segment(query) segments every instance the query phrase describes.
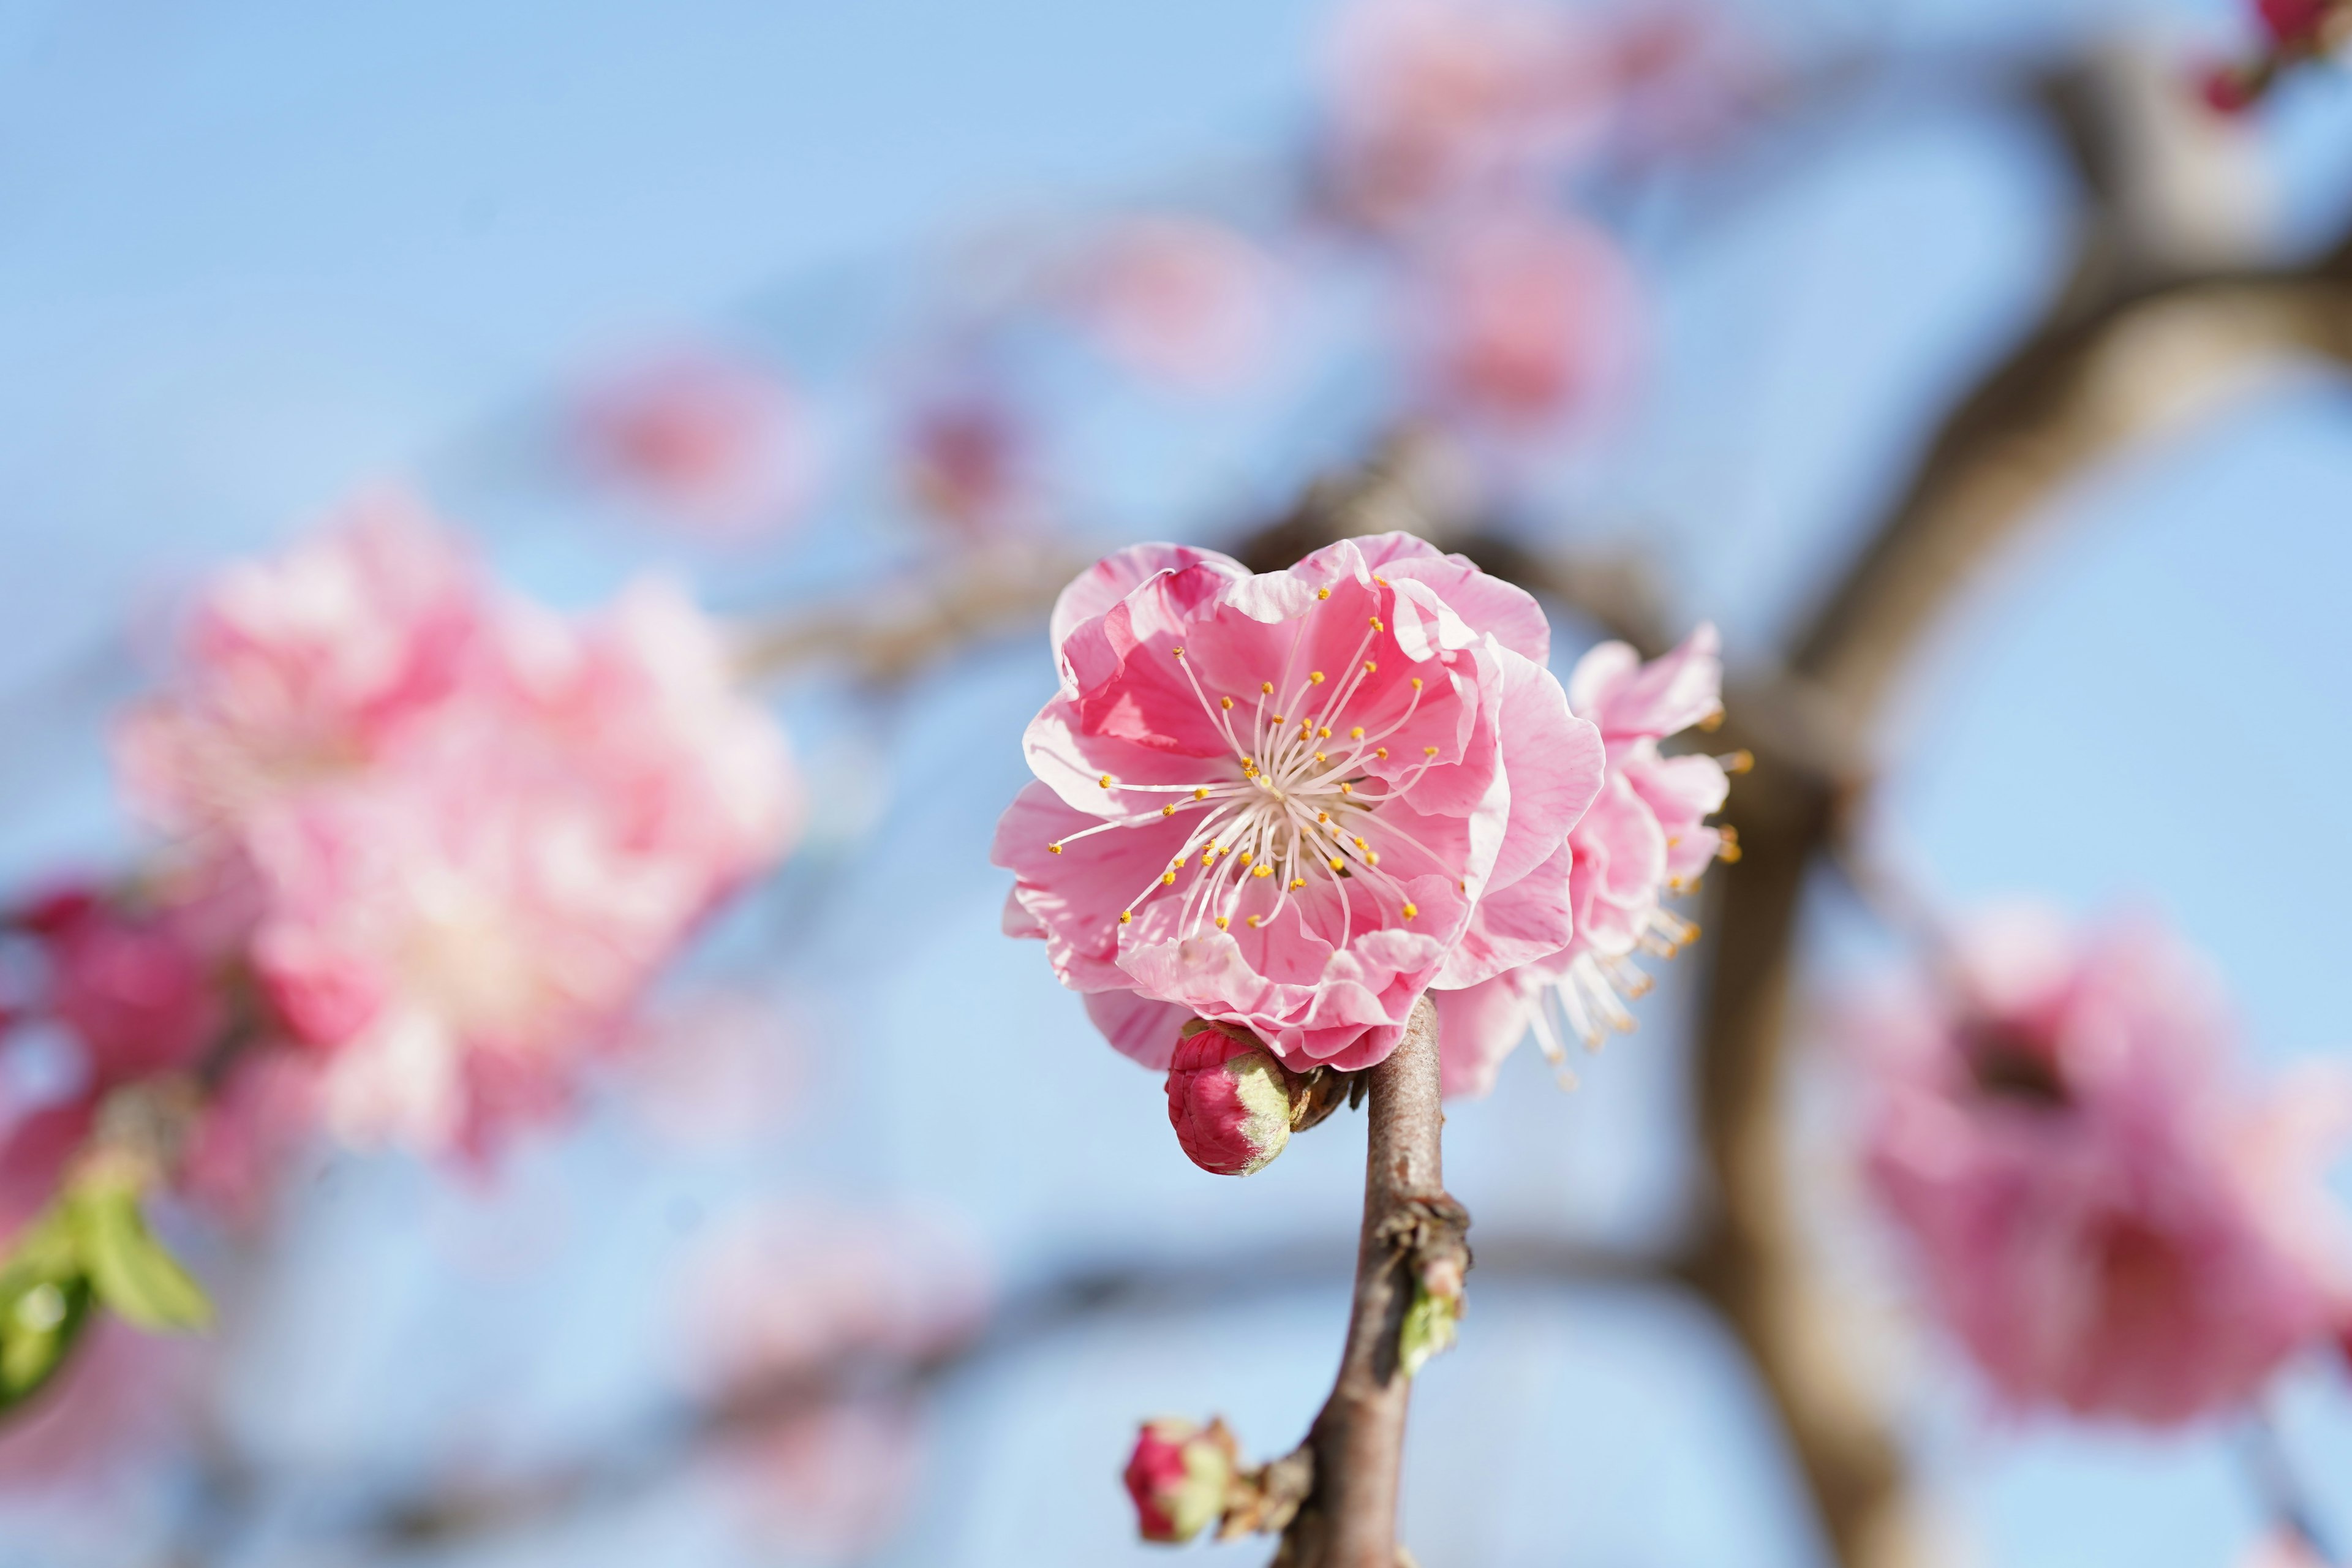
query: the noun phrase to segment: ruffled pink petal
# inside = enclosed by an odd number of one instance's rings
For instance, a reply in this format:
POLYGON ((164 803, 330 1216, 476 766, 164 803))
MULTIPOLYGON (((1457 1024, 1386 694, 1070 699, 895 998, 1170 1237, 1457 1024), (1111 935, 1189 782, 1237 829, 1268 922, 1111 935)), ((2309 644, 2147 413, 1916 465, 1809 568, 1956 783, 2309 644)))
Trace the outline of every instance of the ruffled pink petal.
POLYGON ((1137 587, 1158 574, 1202 566, 1237 581, 1248 575, 1245 567, 1219 552, 1186 545, 1153 542, 1133 545, 1107 556, 1072 580, 1057 597, 1049 624, 1049 646, 1058 653, 1076 627, 1105 614, 1137 587))
POLYGON ((1510 789, 1508 820, 1488 881, 1489 890, 1509 887, 1536 867, 1547 863, 1599 794, 1604 772, 1605 748, 1596 727, 1570 714, 1564 691, 1547 669, 1507 649, 1496 654, 1501 674, 1501 699, 1496 718, 1502 763, 1510 789))
POLYGON ((1573 853, 1564 842, 1542 866, 1501 890, 1490 891, 1479 899, 1465 933, 1432 982, 1435 986, 1455 988, 1473 986, 1513 968, 1539 960, 1567 946, 1576 933, 1572 915, 1570 871, 1573 853))
POLYGON ((1570 692, 1572 708, 1581 716, 1594 721, 1610 742, 1638 737, 1664 738, 1698 722, 1720 710, 1722 672, 1718 637, 1712 624, 1702 624, 1676 649, 1645 665, 1622 643, 1603 643, 1587 653, 1570 677, 1570 692))
POLYGON ((1184 838, 1182 827, 1174 822, 1113 831, 1067 842, 1060 856, 1047 847, 1100 822, 1073 810, 1042 783, 1028 784, 999 822, 991 861, 1016 872, 1015 897, 1045 931, 1049 959, 1066 984, 1086 992, 1126 987, 1130 982, 1115 963, 1119 951, 1120 914, 1158 887, 1158 879, 1184 838))

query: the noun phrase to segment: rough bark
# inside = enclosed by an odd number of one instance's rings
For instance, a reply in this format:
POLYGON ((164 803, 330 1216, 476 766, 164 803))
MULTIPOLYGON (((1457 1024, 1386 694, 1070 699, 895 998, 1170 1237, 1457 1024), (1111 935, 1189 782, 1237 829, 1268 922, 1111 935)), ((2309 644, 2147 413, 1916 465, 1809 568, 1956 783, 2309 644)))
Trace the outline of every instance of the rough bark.
POLYGON ((1285 1568, 1394 1568, 1400 1559, 1396 1537, 1397 1497, 1412 1379, 1400 1363, 1401 1334, 1419 1281, 1449 1253, 1459 1253, 1466 1219, 1442 1189, 1439 1031, 1433 1006, 1425 996, 1416 1006, 1399 1047, 1370 1072, 1365 1202, 1350 1317, 1339 1375, 1305 1445, 1314 1458, 1314 1489, 1289 1529, 1276 1561, 1285 1568))

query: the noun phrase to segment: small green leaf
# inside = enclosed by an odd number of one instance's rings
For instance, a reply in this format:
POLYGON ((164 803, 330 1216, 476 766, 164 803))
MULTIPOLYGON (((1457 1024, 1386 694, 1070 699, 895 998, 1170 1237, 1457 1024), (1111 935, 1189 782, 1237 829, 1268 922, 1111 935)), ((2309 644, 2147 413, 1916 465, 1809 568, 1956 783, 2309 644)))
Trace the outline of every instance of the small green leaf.
POLYGON ((92 1296, 88 1280, 78 1273, 58 1278, 13 1269, 0 1276, 0 1415, 4 1415, 36 1395, 65 1364, 88 1322, 92 1296))
POLYGON ((123 1319, 140 1328, 157 1332, 190 1331, 209 1326, 213 1307, 201 1287, 150 1233, 140 1210, 137 1188, 121 1182, 91 1182, 76 1190, 70 1200, 76 1238, 99 1298, 123 1319))
POLYGON ((1439 1297, 1416 1284, 1414 1299, 1407 1310, 1399 1334, 1399 1366, 1407 1378, 1415 1377, 1429 1359, 1455 1343, 1460 1309, 1459 1297, 1439 1297))

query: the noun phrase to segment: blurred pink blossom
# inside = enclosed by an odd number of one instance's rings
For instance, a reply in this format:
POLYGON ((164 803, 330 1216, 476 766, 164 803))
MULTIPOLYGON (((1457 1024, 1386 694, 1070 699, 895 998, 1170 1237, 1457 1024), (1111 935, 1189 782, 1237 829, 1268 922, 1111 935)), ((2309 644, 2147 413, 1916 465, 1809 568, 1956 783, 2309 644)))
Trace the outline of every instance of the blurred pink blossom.
POLYGON ((54 901, 29 925, 47 960, 48 982, 44 1010, 68 1031, 85 1054, 94 1092, 151 1074, 193 1065, 199 1053, 220 1035, 227 1014, 219 975, 220 955, 205 951, 200 941, 200 925, 191 913, 173 909, 142 910, 121 900, 94 896, 54 901))
POLYGON ((735 688, 718 633, 675 590, 643 584, 602 615, 576 621, 496 594, 449 539, 410 508, 380 501, 278 563, 234 570, 205 601, 177 689, 131 719, 123 743, 131 791, 161 820, 201 834, 223 875, 247 878, 260 906, 251 960, 280 1022, 323 1056, 320 1105, 341 1137, 440 1150, 561 1101, 574 1055, 606 1036, 655 970, 715 901, 782 851, 797 819, 796 794, 779 732, 735 688), (365 660, 321 655, 344 644, 371 650, 365 660))
POLYGON ((1637 952, 1668 958, 1696 936, 1696 928, 1663 907, 1663 895, 1689 889, 1727 846, 1726 832, 1705 820, 1723 805, 1728 784, 1722 761, 1705 754, 1662 755, 1660 741, 1721 715, 1721 668, 1716 628, 1704 623, 1678 648, 1648 664, 1622 641, 1599 644, 1580 660, 1568 685, 1571 709, 1601 731, 1608 767, 1598 798, 1569 832, 1569 879, 1576 935, 1567 946, 1463 992, 1437 993, 1446 1094, 1476 1096, 1489 1090, 1501 1059, 1532 1029, 1555 1067, 1566 1060, 1560 1026, 1596 1049, 1609 1030, 1633 1026, 1624 1002, 1646 993, 1649 978, 1631 961, 1637 952))
POLYGON ((999 534, 1034 520, 1040 509, 1034 467, 1033 433, 1003 394, 992 390, 971 390, 926 402, 916 413, 906 434, 905 475, 915 500, 927 513, 973 537, 999 534))
POLYGON ((1180 1026, 1191 1014, 1250 1029, 1291 1067, 1367 1067, 1388 1055, 1424 988, 1465 986, 1564 944, 1571 933, 1565 835, 1600 787, 1603 748, 1544 667, 1549 628, 1528 595, 1408 535, 1395 533, 1339 542, 1283 572, 1256 575, 1223 555, 1181 546, 1139 545, 1106 559, 1066 588, 1051 622, 1063 689, 1029 726, 1026 752, 1036 777, 1001 820, 993 858, 1016 872, 1005 929, 1045 939, 1053 965, 1117 1047, 1153 1068, 1168 1067, 1180 1026))
POLYGON ((2011 909, 1984 918, 1963 932, 1937 982, 1893 991, 1856 1012, 1848 1025, 1876 1089, 1866 1152, 1870 1181, 1915 1247, 1930 1304, 2000 1391, 2013 1402, 2163 1426, 2228 1408, 2251 1397, 2287 1355, 2333 1331, 2346 1305, 2338 1220, 2320 1182, 2326 1158, 2352 1127, 2352 1083, 2335 1071, 2311 1070, 2265 1094, 2250 1091, 2230 1070, 2235 1033, 2210 970, 2160 927, 2132 921, 2077 933, 2049 914, 2011 909))
POLYGON ((1330 51, 1329 157, 1338 195, 1349 211, 1376 222, 1391 222, 1437 205, 1521 196, 1541 188, 1605 130, 1614 94, 1610 51, 1595 23, 1561 5, 1538 0, 1357 0, 1342 12, 1330 51))
POLYGON ((577 409, 577 437, 591 468, 696 527, 730 533, 767 531, 793 521, 813 489, 817 463, 814 436, 808 412, 779 374, 751 361, 708 350, 681 350, 651 358, 604 377, 583 395, 577 409))
POLYGON ((1129 217, 1102 236, 1079 267, 1072 300, 1081 320, 1109 356, 1134 374, 1184 387, 1212 390, 1239 383, 1264 363, 1274 331, 1277 288, 1275 263, 1255 242, 1233 228, 1206 219, 1176 216, 1129 217))
POLYGON ((1561 420, 1594 411, 1626 385, 1634 359, 1640 306, 1633 272, 1613 241, 1601 229, 1575 219, 1528 210, 1482 216, 1445 228, 1419 253, 1416 317, 1423 392, 1438 416, 1496 434, 1522 437, 1554 429, 1561 420))
POLYGON ((271 801, 328 780, 357 774, 461 698, 484 659, 491 614, 472 565, 415 500, 395 490, 361 495, 339 514, 332 528, 306 538, 275 559, 237 563, 221 573, 194 608, 181 653, 186 677, 170 696, 135 709, 118 734, 118 765, 133 803, 159 826, 183 835, 234 825, 271 801))

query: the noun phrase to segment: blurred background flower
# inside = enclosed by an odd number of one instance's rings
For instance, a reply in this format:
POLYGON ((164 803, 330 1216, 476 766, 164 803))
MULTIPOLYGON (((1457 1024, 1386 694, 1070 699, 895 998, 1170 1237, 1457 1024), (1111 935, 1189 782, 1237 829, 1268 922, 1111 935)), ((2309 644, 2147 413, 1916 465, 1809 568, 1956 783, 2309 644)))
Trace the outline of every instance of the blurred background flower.
POLYGON ((1739 851, 1685 904, 1695 951, 1583 997, 1643 1026, 1560 1095, 1506 1016, 1447 1121, 1448 1178, 1477 1217, 1476 1311, 1418 1390, 1404 1535, 1425 1563, 2196 1564, 2318 1559, 2352 1536, 2326 1073, 2345 1046, 2326 828, 2348 745, 2342 492, 2352 94, 2331 65, 2346 9, 2206 0, 1621 5, 1559 0, 1215 0, 1166 12, 1055 5, 313 13, 263 0, 192 16, 103 4, 0 15, 0 146, 14 228, 0 313, 9 539, 0 770, 0 1229, 18 1242, 87 1181, 138 1165, 147 1220, 219 1308, 201 1342, 96 1326, 0 1435, 0 1563, 1142 1562, 1118 1470, 1146 1415, 1221 1411, 1261 1454, 1296 1435, 1330 1373, 1362 1165, 1344 1112, 1241 1184, 1183 1159, 1163 1092, 1000 926, 989 826, 1027 776, 1016 737, 1055 684, 1041 637, 1055 594, 1089 560, 1143 538, 1202 542, 1276 571, 1341 532, 1412 530, 1538 593, 1564 683, 1589 652, 1624 681, 1704 620, 1724 731, 1690 705, 1611 737, 1612 773, 1649 808, 1582 833, 1635 950, 1667 884, 1711 864, 1713 786, 1654 799, 1616 751, 1690 778, 1752 752, 1724 804, 1739 851), (1984 960, 1942 911, 2023 889, 2066 922, 1984 960), (2177 936, 2101 936, 2082 912, 2137 902, 2177 936), (1853 1044, 1846 997, 1914 976, 1853 1044), (2176 943, 2208 953, 2235 1004, 2226 1016, 2176 943))

